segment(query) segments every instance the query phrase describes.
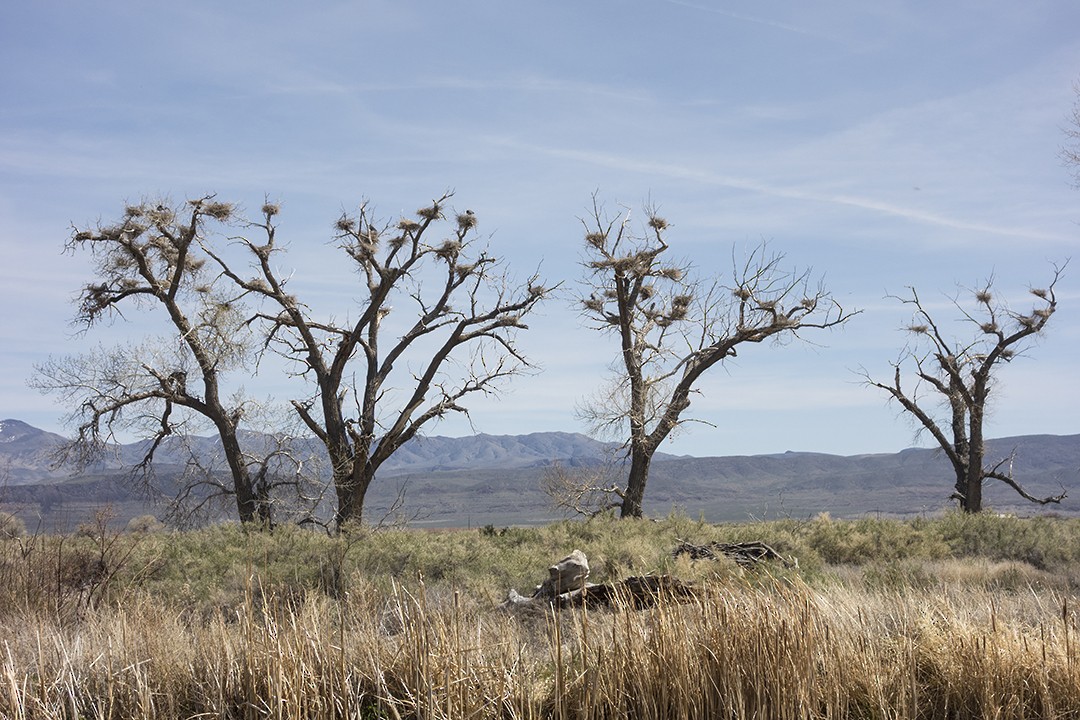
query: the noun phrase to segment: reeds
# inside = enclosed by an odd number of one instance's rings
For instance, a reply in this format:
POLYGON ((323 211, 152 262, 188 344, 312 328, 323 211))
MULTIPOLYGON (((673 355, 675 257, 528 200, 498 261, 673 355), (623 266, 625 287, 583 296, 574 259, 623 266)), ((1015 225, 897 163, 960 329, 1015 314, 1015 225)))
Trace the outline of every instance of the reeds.
POLYGON ((937 593, 885 594, 835 589, 824 595, 799 585, 779 584, 773 588, 712 587, 693 605, 665 603, 650 611, 591 618, 594 636, 587 638, 580 624, 575 639, 592 650, 573 657, 561 706, 575 709, 568 717, 701 718, 1039 718, 1080 717, 1080 682, 1069 632, 1075 633, 1074 620, 1051 612, 1046 598, 1012 596, 1003 600, 972 591, 946 597, 937 593))
POLYGON ((661 602, 650 610, 556 611, 545 617, 518 618, 457 594, 399 587, 387 598, 369 591, 334 602, 318 595, 297 602, 251 596, 241 608, 198 622, 150 600, 95 610, 78 623, 3 627, 0 716, 7 718, 541 718, 1080 718, 1080 671, 1071 603, 1065 597, 1032 593, 1001 596, 978 591, 895 593, 836 587, 823 592, 787 581, 755 586, 728 583, 708 586, 693 603, 661 602))
POLYGON ((1077 642, 1074 551, 1059 542, 1076 534, 1073 522, 951 518, 933 522, 817 521, 718 527, 677 519, 659 523, 566 524, 535 530, 384 534, 349 541, 281 531, 271 536, 218 527, 190 535, 114 536, 103 526, 85 536, 10 538, 0 551, 0 719, 119 718, 448 718, 1080 718, 1080 659, 1077 642), (667 572, 698 582, 694 598, 663 598, 650 609, 569 610, 514 615, 497 607, 501 592, 542 576, 548 562, 576 546, 588 552, 600 581, 626 573, 667 572), (762 538, 802 557, 801 567, 745 571, 730 563, 670 558, 676 537, 699 541, 762 538), (987 550, 963 556, 943 549, 961 542, 987 550), (842 566, 806 561, 815 557, 853 561, 842 566))

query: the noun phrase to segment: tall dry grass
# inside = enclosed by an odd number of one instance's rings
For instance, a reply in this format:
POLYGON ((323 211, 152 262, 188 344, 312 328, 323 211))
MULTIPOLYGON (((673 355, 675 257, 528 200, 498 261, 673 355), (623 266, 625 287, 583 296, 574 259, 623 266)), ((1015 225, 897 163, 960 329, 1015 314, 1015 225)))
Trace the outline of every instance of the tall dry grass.
POLYGON ((693 606, 663 605, 647 616, 613 615, 610 643, 594 642, 593 658, 581 661, 582 678, 569 705, 598 708, 582 717, 885 718, 1080 717, 1080 677, 1076 672, 1072 620, 1018 595, 1007 599, 1004 613, 991 596, 967 592, 947 597, 938 593, 886 594, 836 589, 825 595, 797 585, 732 592, 731 588, 711 587, 707 597, 693 606))
POLYGON ((599 522, 438 534, 398 531, 346 539, 282 530, 270 535, 221 526, 190 534, 119 535, 100 522, 70 537, 14 536, 0 542, 0 718, 708 718, 1080 718, 1080 675, 1075 608, 1080 548, 1077 522, 954 517, 930 521, 790 521, 719 527, 675 517, 659 523, 599 522), (655 608, 510 614, 496 607, 509 585, 524 589, 544 575, 543 567, 576 546, 590 555, 598 581, 654 571, 696 580, 701 593, 690 603, 663 600, 655 608), (670 557, 677 537, 695 541, 761 539, 801 559, 800 568, 739 569, 734 563, 670 557))
POLYGON ((785 581, 768 584, 710 583, 693 603, 662 602, 652 610, 574 611, 519 617, 453 593, 396 588, 389 596, 362 588, 339 602, 319 596, 287 601, 250 594, 241 608, 200 621, 148 599, 94 611, 79 622, 3 626, 0 716, 7 718, 626 718, 1080 718, 1080 673, 1075 616, 1067 598, 1053 593, 997 595, 978 590, 885 592, 846 587, 819 590, 785 581))

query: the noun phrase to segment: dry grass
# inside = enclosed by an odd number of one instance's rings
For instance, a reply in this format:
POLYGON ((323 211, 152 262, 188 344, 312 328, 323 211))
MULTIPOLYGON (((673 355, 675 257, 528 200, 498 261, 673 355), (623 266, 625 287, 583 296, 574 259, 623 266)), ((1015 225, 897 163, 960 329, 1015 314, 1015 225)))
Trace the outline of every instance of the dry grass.
POLYGON ((647 611, 571 612, 540 618, 517 618, 459 595, 398 589, 388 597, 362 588, 339 603, 317 596, 296 602, 258 599, 253 592, 243 607, 199 623, 185 620, 186 614, 147 599, 95 611, 78 623, 9 624, 3 628, 0 716, 7 718, 492 718, 718 718, 1080 718, 1080 673, 1074 612, 1063 595, 1030 593, 998 595, 979 590, 887 592, 841 587, 819 592, 800 583, 780 582, 770 585, 712 584, 698 601, 688 604, 664 603, 647 611))
MULTIPOLYGON (((1080 675, 1073 575, 1068 566, 1040 568, 1018 560, 983 556, 906 558, 818 568, 807 577, 781 569, 746 573, 728 564, 662 560, 652 548, 695 530, 703 540, 721 531, 679 520, 667 528, 625 524, 557 527, 531 533, 395 534, 364 546, 366 561, 385 572, 360 563, 327 587, 317 567, 306 586, 285 559, 316 557, 308 536, 257 538, 232 566, 211 551, 228 533, 166 538, 174 549, 190 542, 198 557, 174 556, 189 580, 215 599, 193 608, 191 587, 178 587, 162 563, 164 544, 108 536, 10 541, 0 571, 0 672, 0 717, 15 720, 65 718, 851 718, 1080 718, 1080 675), (571 541, 605 562, 608 576, 646 565, 698 578, 702 592, 692 603, 662 602, 651 610, 571 611, 512 616, 499 609, 494 594, 469 567, 487 550, 509 563, 537 556, 553 559, 571 541), (426 563, 439 546, 466 565, 443 568, 444 577, 419 580, 412 562, 426 563), (103 562, 107 575, 80 575, 69 568, 79 558, 100 560, 104 540, 113 542, 103 562), (219 588, 202 578, 195 559, 208 563, 221 578, 219 588)), ((842 535, 866 545, 870 525, 826 529, 777 525, 775 533, 828 533, 830 549, 842 535)), ((880 525, 889 537, 910 532, 880 525)))

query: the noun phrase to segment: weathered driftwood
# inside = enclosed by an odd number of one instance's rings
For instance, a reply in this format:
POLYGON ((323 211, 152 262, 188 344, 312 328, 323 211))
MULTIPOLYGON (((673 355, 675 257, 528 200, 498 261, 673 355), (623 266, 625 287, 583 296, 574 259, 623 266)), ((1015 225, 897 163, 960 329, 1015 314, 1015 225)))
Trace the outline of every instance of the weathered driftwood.
POLYGON ((768 545, 759 541, 736 543, 727 543, 713 542, 702 545, 694 545, 684 541, 679 544, 673 552, 673 556, 677 557, 684 554, 689 555, 692 560, 703 559, 715 559, 720 555, 728 557, 742 567, 749 567, 765 560, 777 560, 789 567, 798 565, 795 560, 782 557, 778 552, 768 545))
POLYGON ((556 597, 565 593, 581 589, 586 586, 586 582, 590 571, 587 558, 583 552, 575 549, 570 555, 548 568, 549 576, 541 585, 537 586, 533 594, 534 598, 556 597))
POLYGON ((524 597, 515 590, 510 589, 507 601, 500 606, 509 610, 534 610, 546 608, 626 608, 640 609, 653 606, 662 599, 684 603, 697 596, 697 590, 691 585, 668 575, 631 577, 617 582, 598 584, 586 583, 589 572, 587 557, 579 550, 575 550, 572 554, 549 568, 549 578, 537 586, 531 597, 524 597))

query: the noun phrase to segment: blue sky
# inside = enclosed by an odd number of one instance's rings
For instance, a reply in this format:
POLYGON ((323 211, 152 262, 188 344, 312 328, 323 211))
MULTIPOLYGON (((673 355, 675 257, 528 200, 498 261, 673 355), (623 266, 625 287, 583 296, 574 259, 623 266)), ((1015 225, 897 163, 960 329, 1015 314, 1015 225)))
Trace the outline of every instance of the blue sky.
MULTIPOLYGON (((458 209, 473 208, 492 246, 523 279, 538 267, 551 282, 580 278, 581 224, 595 190, 610 204, 654 202, 669 221, 672 248, 705 275, 729 272, 733 244, 743 252, 765 239, 795 267, 812 266, 840 301, 865 311, 842 331, 808 337, 816 344, 754 347, 704 382, 691 411, 713 425, 693 425, 663 449, 673 453, 728 455, 805 450, 847 454, 895 451, 920 441, 894 406, 859 384, 859 367, 885 378, 904 343, 905 309, 884 297, 912 284, 948 318, 950 297, 993 273, 999 290, 1018 301, 1080 246, 1080 194, 1058 156, 1080 73, 1080 5, 1073 2, 749 2, 665 1, 425 2, 194 2, 6 2, 0 10, 0 296, 0 414, 60 432, 63 410, 25 385, 36 361, 137 334, 142 326, 119 324, 80 338, 69 325, 73 293, 90 278, 86 259, 60 254, 71 227, 117 216, 125 201, 163 194, 179 199, 213 192, 255 211, 267 196, 283 204, 279 236, 289 242, 298 285, 331 310, 348 312, 350 279, 326 244, 339 213, 366 198, 387 218, 410 211, 452 187, 458 209)), ((616 348, 585 329, 567 298, 548 303, 520 345, 545 371, 517 382, 496 402, 475 404, 472 425, 447 421, 434 434, 583 431, 573 408, 602 378, 616 348)), ((1035 348, 1002 371, 988 434, 1079 433, 1080 259, 1059 285, 1060 310, 1035 348)))

